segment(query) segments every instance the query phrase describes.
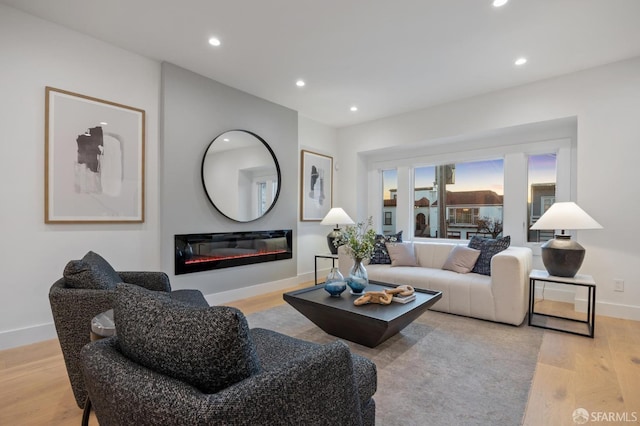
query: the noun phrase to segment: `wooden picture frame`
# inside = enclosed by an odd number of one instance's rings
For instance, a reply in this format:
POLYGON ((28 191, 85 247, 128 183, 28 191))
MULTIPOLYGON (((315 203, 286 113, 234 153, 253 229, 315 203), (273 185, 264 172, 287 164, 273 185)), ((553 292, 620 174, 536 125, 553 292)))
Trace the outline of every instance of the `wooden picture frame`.
POLYGON ((305 150, 301 150, 301 157, 300 198, 300 221, 321 221, 331 209, 332 205, 333 158, 329 156, 305 150))
POLYGON ((50 87, 45 87, 45 223, 144 223, 145 110, 50 87))

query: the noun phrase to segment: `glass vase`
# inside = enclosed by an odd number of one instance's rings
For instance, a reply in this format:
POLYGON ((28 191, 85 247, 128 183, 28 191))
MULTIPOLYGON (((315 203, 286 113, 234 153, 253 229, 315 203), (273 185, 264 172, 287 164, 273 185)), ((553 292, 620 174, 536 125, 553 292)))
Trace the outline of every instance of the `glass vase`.
POLYGON ((333 297, 340 297, 341 293, 345 291, 347 284, 343 276, 340 272, 337 267, 333 267, 327 277, 324 285, 324 289, 333 297))
POLYGON ((354 264, 350 271, 349 276, 347 283, 351 290, 351 294, 357 295, 361 295, 368 284, 368 275, 365 267, 362 262, 363 259, 354 259, 354 264))

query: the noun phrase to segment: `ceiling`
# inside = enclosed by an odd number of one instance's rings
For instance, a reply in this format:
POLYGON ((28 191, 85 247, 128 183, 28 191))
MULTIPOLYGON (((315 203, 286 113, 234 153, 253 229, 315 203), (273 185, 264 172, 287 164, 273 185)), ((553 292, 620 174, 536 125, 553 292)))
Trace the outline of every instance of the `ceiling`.
POLYGON ((158 61, 167 61, 233 87, 295 110, 307 117, 334 127, 343 127, 580 70, 640 55, 640 0, 512 0, 501 8, 494 8, 488 0, 110 0, 0 0, 5 4, 158 61), (209 46, 207 39, 216 35, 223 44, 218 47, 209 46), (525 66, 515 66, 514 61, 519 55, 529 58, 525 66), (294 83, 301 78, 307 85, 300 89, 294 83), (358 105, 358 112, 350 112, 351 105, 358 105))

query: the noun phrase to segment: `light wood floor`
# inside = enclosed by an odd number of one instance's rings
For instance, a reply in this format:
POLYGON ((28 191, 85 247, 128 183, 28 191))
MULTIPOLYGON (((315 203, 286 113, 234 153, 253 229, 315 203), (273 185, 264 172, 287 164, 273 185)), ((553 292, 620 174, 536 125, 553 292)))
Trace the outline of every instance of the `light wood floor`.
MULTIPOLYGON (((640 322, 598 316, 596 320, 596 338, 592 339, 553 331, 545 331, 527 408, 523 421, 526 426, 575 425, 571 416, 576 408, 584 408, 593 416, 615 414, 632 420, 634 415, 640 420, 640 322)), ((0 425, 48 425, 80 425, 82 415, 73 398, 58 343, 55 339, 0 352, 0 425)), ((283 303, 281 291, 229 303, 248 314, 266 309, 283 303)), ((573 306, 556 302, 543 302, 537 305, 536 311, 550 312, 564 312, 573 306)), ((622 424, 622 422, 602 422, 609 425, 622 424)), ((96 418, 92 417, 90 424, 97 424, 96 418)))

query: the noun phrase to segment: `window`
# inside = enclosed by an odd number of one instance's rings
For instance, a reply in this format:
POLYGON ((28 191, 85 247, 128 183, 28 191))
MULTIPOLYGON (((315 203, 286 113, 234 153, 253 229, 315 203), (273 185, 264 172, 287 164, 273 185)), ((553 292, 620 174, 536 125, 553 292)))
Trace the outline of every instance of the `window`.
POLYGON ((382 230, 385 235, 396 233, 395 226, 392 220, 392 213, 396 210, 397 202, 397 172, 396 168, 391 170, 386 170, 382 171, 383 204, 382 209, 382 217, 384 217, 383 228, 382 230))
MULTIPOLYGON (((556 197, 556 166, 557 160, 555 152, 546 154, 528 156, 528 224, 527 229, 529 229, 555 201, 556 197)), ((543 242, 553 238, 554 230, 529 230, 527 242, 543 242)))
POLYGON ((449 208, 449 212, 448 216, 450 224, 463 225, 476 225, 479 214, 479 208, 449 208))
POLYGON ((553 231, 530 232, 528 228, 556 201, 573 200, 576 191, 575 170, 577 151, 575 135, 577 131, 576 121, 572 119, 556 128, 547 128, 548 123, 522 129, 505 130, 497 139, 455 141, 451 144, 417 145, 393 156, 387 151, 372 153, 368 156, 369 209, 375 217, 377 225, 381 231, 384 227, 383 199, 390 200, 393 225, 396 231, 404 230, 407 240, 418 238, 458 238, 467 240, 476 235, 490 237, 511 235, 513 244, 526 245, 535 250, 541 243, 553 237, 553 231), (536 129, 553 131, 554 136, 537 139, 536 129), (388 186, 389 174, 382 178, 383 171, 393 175, 393 184, 388 186), (388 190, 383 198, 383 179, 388 190), (440 179, 444 185, 438 185, 440 179))
POLYGON ((384 225, 387 226, 392 225, 392 212, 388 211, 385 211, 384 214, 384 225))
POLYGON ((266 212, 267 207, 266 190, 266 182, 259 182, 257 183, 258 187, 258 192, 257 190, 258 198, 258 215, 260 216, 265 214, 266 212))
POLYGON ((464 162, 434 166, 418 167, 414 169, 414 217, 416 237, 434 237, 458 239, 467 239, 478 234, 497 237, 502 233, 504 185, 504 161, 500 159, 482 161, 464 162))

